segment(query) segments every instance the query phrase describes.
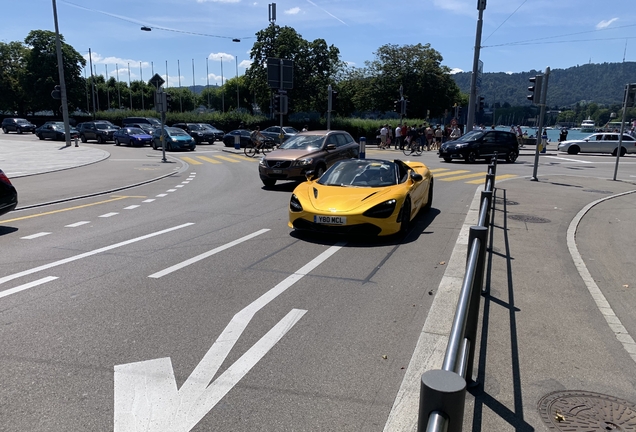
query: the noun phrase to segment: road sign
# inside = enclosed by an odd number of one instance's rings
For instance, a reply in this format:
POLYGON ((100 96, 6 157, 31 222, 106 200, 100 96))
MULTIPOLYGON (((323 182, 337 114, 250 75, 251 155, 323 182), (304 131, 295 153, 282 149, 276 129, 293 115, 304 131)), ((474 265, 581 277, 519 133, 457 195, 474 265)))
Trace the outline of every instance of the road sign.
POLYGON ((283 89, 293 89, 293 61, 288 59, 268 58, 267 61, 267 70, 268 84, 270 88, 283 89), (282 67, 282 77, 281 74, 281 65, 282 67))
POLYGON ((156 74, 149 80, 149 85, 153 85, 154 86, 157 88, 161 87, 165 82, 165 81, 160 75, 156 74))

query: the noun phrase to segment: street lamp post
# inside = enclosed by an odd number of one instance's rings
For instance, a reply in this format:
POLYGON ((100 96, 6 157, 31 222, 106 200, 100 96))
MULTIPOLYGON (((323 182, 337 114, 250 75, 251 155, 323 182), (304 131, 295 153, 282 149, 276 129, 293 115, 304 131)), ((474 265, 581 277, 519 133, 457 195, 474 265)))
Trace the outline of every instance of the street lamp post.
POLYGON ((238 56, 235 56, 236 62, 236 69, 237 87, 237 110, 239 109, 240 105, 239 88, 238 69, 238 56))
POLYGON ((477 25, 475 46, 474 51, 474 56, 473 67, 471 77, 469 103, 467 115, 467 126, 466 130, 468 131, 472 130, 475 119, 476 92, 477 76, 479 72, 479 61, 481 40, 483 20, 483 12, 486 7, 486 0, 478 0, 477 6, 479 13, 477 25))
POLYGON ((71 147, 70 136, 70 127, 68 109, 68 103, 65 82, 64 76, 63 61, 57 14, 56 1, 52 0, 56 38, 56 45, 58 68, 60 87, 62 110, 65 132, 66 146, 71 147))

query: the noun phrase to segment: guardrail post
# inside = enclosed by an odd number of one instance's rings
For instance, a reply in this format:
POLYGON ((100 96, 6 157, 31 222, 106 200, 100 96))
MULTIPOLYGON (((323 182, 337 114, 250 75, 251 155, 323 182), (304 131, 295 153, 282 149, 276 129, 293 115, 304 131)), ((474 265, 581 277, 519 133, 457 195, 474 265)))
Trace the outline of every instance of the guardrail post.
POLYGON ((466 382, 461 376, 454 372, 442 370, 429 370, 422 375, 421 380, 420 400, 418 422, 418 432, 423 432, 426 430, 429 417, 432 413, 436 412, 445 416, 448 420, 448 432, 462 432, 466 387, 466 382))
POLYGON ((483 208, 484 204, 484 200, 487 200, 486 208, 485 221, 485 226, 488 227, 490 223, 490 213, 493 206, 493 190, 487 191, 481 191, 480 202, 480 215, 484 210, 483 208))
POLYGON ((473 381, 472 376, 473 372, 474 354, 476 343, 477 328, 479 313, 481 293, 482 292, 486 253, 488 228, 480 226, 471 226, 469 230, 469 247, 473 244, 474 240, 478 238, 479 251, 478 253, 474 279, 470 297, 465 330, 465 338, 470 341, 470 346, 466 370, 466 381, 473 381))
POLYGON ((485 188, 488 189, 488 185, 490 181, 490 190, 494 189, 495 175, 494 173, 489 170, 490 171, 486 174, 485 183, 485 188))

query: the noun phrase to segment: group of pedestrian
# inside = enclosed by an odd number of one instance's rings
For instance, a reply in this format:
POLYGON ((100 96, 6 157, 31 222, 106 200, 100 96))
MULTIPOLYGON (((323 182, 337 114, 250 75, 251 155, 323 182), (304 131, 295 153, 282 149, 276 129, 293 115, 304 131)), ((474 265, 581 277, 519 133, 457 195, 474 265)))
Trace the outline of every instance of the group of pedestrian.
POLYGON ((408 146, 415 142, 420 146, 425 147, 427 151, 438 150, 445 139, 457 139, 462 135, 461 130, 456 126, 449 128, 444 128, 440 125, 433 126, 423 124, 419 126, 415 125, 410 126, 407 124, 399 125, 394 129, 388 124, 384 124, 378 132, 378 137, 380 141, 379 146, 380 149, 390 149, 393 144, 393 149, 398 149, 403 150, 405 146, 408 146))

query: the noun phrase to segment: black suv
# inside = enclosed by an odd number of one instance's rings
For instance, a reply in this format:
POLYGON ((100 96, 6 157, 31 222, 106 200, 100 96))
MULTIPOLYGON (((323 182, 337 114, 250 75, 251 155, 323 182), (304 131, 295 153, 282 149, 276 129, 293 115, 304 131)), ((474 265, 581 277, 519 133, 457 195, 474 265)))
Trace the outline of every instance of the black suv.
POLYGON ((151 117, 127 117, 122 120, 122 125, 125 127, 129 126, 140 127, 145 131, 151 134, 154 129, 161 129, 161 122, 157 118, 151 117))
POLYGON ((85 143, 89 140, 96 140, 99 144, 109 141, 113 141, 113 134, 118 128, 110 123, 108 122, 93 121, 81 123, 79 131, 81 141, 85 143))
POLYGON ((207 124, 201 123, 177 123, 172 126, 174 127, 182 129, 194 138, 197 144, 201 144, 202 142, 206 142, 212 144, 217 140, 222 140, 224 135, 222 131, 218 130, 207 124))
POLYGON ((5 118, 2 122, 2 129, 5 134, 10 131, 14 131, 20 134, 24 132, 28 132, 35 133, 36 126, 31 123, 27 120, 22 118, 5 118))
POLYGON ((441 145, 439 152, 439 157, 444 159, 445 162, 450 162, 454 159, 462 159, 468 163, 472 163, 479 159, 504 158, 507 162, 514 163, 519 155, 519 148, 516 135, 510 132, 505 131, 489 130, 485 131, 475 130, 467 133, 456 140, 450 141, 441 145))

